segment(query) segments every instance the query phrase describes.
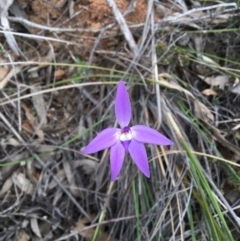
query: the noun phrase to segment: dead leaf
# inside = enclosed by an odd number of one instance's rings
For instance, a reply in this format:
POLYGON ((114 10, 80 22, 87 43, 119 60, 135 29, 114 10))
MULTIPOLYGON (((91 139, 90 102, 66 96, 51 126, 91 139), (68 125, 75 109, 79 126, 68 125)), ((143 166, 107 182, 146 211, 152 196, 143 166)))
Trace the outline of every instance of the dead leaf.
POLYGON ((33 104, 34 106, 38 116, 40 124, 42 125, 46 125, 47 123, 47 116, 45 104, 42 94, 36 94, 36 95, 33 93, 37 93, 41 91, 41 86, 32 86, 31 89, 31 93, 34 95, 32 96, 33 104))
MULTIPOLYGON (((14 164, 16 165, 12 165, 1 167, 0 170, 0 174, 1 178, 3 181, 7 179, 6 178, 10 177, 15 170, 16 172, 17 167, 18 169, 19 164, 14 164)), ((3 190, 3 187, 2 188, 3 190)))
POLYGON ((31 112, 29 108, 28 108, 22 101, 21 106, 24 110, 25 112, 25 114, 29 122, 32 127, 35 127, 37 123, 36 124, 36 119, 32 113, 31 112))
POLYGON ((23 229, 22 229, 18 231, 17 235, 14 240, 17 241, 29 241, 30 239, 30 237, 27 232, 23 229))
POLYGON ((11 136, 8 140, 8 144, 13 146, 17 146, 21 145, 19 141, 16 139, 12 137, 11 136))
POLYGON ((41 63, 49 63, 53 61, 54 57, 53 51, 50 49, 47 54, 48 55, 39 58, 38 62, 42 64, 39 64, 41 65, 35 66, 31 68, 27 71, 30 75, 31 72, 31 77, 33 73, 33 77, 35 75, 38 75, 38 71, 41 69, 47 67, 45 66, 49 64, 47 64, 46 65, 41 63))
POLYGON ((74 14, 74 10, 75 2, 73 0, 69 0, 68 2, 69 16, 71 18, 72 18, 74 14))
POLYGON ((7 12, 9 7, 12 5, 13 1, 14 0, 1 0, 0 3, 0 15, 1 15, 7 12))
POLYGON ((14 0, 1 0, 0 3, 0 18, 2 27, 4 31, 4 35, 6 39, 9 46, 15 54, 19 55, 20 51, 14 36, 9 30, 10 30, 10 26, 9 22, 7 18, 8 14, 8 10, 11 5, 12 5, 13 1, 14 0))
POLYGON ((76 160, 74 163, 76 167, 82 167, 84 172, 87 174, 91 174, 95 171, 99 164, 97 161, 94 161, 90 159, 83 159, 81 160, 76 160))
POLYGON ((72 194, 76 197, 81 197, 81 193, 77 187, 77 185, 75 181, 74 176, 72 169, 70 165, 66 160, 63 164, 64 171, 68 181, 70 190, 72 194))
POLYGON ((9 68, 0 66, 0 83, 2 81, 9 71, 9 68))
POLYGON ((236 94, 240 94, 240 83, 236 85, 231 89, 231 92, 236 94))
POLYGON ((17 169, 21 160, 25 159, 28 155, 28 153, 27 152, 23 152, 21 153, 10 156, 9 155, 9 159, 7 159, 6 164, 8 163, 11 165, 4 166, 0 168, 0 174, 1 180, 5 181, 8 177, 12 176, 12 175, 17 169), (14 163, 14 165, 12 164, 9 163, 14 163))
POLYGON ((42 142, 44 141, 44 134, 42 130, 38 128, 38 122, 34 115, 33 115, 28 107, 22 102, 21 103, 21 107, 24 109, 25 113, 26 116, 32 128, 30 128, 30 126, 24 122, 22 123, 24 123, 23 128, 27 128, 24 130, 29 131, 33 130, 32 131, 32 135, 33 133, 37 128, 37 130, 36 134, 37 134, 41 143, 42 142))
POLYGON ((167 73, 162 73, 158 75, 159 79, 158 81, 160 85, 168 88, 183 92, 184 93, 193 99, 195 99, 195 98, 191 92, 179 85, 179 84, 175 79, 174 77, 167 73), (166 78, 170 80, 171 81, 164 81, 161 79, 166 78))
POLYGON ((2 90, 6 85, 11 78, 16 75, 21 71, 22 67, 23 66, 16 66, 12 68, 7 74, 0 82, 0 90, 2 90))
MULTIPOLYGON (((196 36, 192 39, 194 40, 195 47, 198 52, 201 52, 202 52, 204 44, 203 41, 202 36, 196 36)), ((202 55, 199 53, 199 57, 200 56, 202 55)))
POLYGON ((211 65, 219 66, 217 62, 216 62, 212 59, 207 56, 203 55, 201 55, 202 58, 205 63, 209 63, 211 65))
POLYGON ((13 176, 13 182, 24 192, 30 195, 33 193, 34 189, 33 184, 28 180, 24 174, 20 173, 16 174, 16 172, 13 176))
POLYGON ((238 130, 240 128, 240 124, 237 125, 232 128, 233 132, 234 131, 238 130))
POLYGON ((31 218, 30 221, 32 231, 37 235, 35 236, 39 236, 37 237, 41 238, 41 235, 38 223, 36 218, 31 218))
POLYGON ((13 177, 9 177, 4 183, 1 188, 0 193, 0 197, 4 195, 7 191, 9 191, 12 186, 13 183, 12 178, 13 177))
POLYGON ((35 146, 35 151, 39 153, 41 153, 52 152, 58 148, 58 146, 51 145, 47 145, 43 144, 44 145, 39 145, 35 146))
POLYGON ((201 92, 203 94, 207 96, 216 96, 217 94, 217 92, 211 89, 205 89, 205 90, 201 92))
POLYGON ((206 124, 211 131, 212 135, 215 137, 218 142, 219 142, 225 147, 229 149, 236 154, 237 158, 238 161, 240 157, 240 148, 237 146, 233 144, 227 140, 225 138, 222 134, 221 131, 211 124, 206 122, 206 124))
POLYGON ((62 79, 65 74, 65 71, 61 69, 57 69, 54 74, 54 75, 56 79, 57 80, 58 80, 62 79))
POLYGON ((195 99, 194 102, 194 108, 195 116, 201 120, 203 120, 205 122, 209 123, 213 123, 214 121, 214 117, 210 110, 202 103, 199 100, 195 99))
MULTIPOLYGON (((16 17, 23 19, 28 19, 28 15, 18 2, 19 1, 13 1, 13 2, 9 9, 10 13, 16 17)), ((31 29, 28 24, 24 23, 24 21, 22 21, 21 24, 29 33, 32 33, 31 29)))
MULTIPOLYGON (((63 170, 59 170, 61 171, 58 171, 56 175, 57 179, 61 182, 66 178, 65 173, 63 170)), ((56 181, 53 179, 52 179, 48 185, 48 189, 50 189, 50 190, 54 188, 58 185, 56 181)))
POLYGON ((172 12, 172 8, 170 9, 171 8, 167 8, 164 6, 159 2, 158 1, 155 8, 155 12, 157 16, 156 19, 162 19, 162 18, 170 16, 172 12))
POLYGON ((224 89, 225 86, 228 82, 229 84, 229 77, 225 75, 221 75, 209 77, 206 77, 199 75, 200 78, 204 80, 203 81, 210 85, 211 87, 216 86, 220 88, 220 89, 224 89))
POLYGON ((58 201, 62 199, 63 193, 64 192, 60 189, 56 189, 58 190, 56 192, 55 190, 54 197, 52 204, 55 206, 57 206, 58 201))
POLYGON ((233 204, 235 203, 239 200, 240 196, 239 192, 238 191, 234 186, 235 185, 230 184, 226 179, 224 182, 225 183, 220 186, 223 188, 221 188, 224 193, 224 196, 231 205, 235 205, 233 204))
MULTIPOLYGON (((89 220, 86 218, 82 218, 76 223, 74 229, 73 227, 73 231, 78 231, 80 235, 88 240, 90 240, 92 237, 95 231, 95 228, 90 228, 83 231, 80 231, 83 229, 88 227, 89 220)), ((100 231, 98 241, 104 241, 108 240, 108 239, 112 241, 119 241, 118 239, 112 238, 109 239, 109 236, 106 232, 100 231)), ((91 219, 94 220, 96 217, 96 215, 91 215, 91 219)))
POLYGON ((30 122, 24 121, 22 123, 22 129, 29 133, 33 133, 34 131, 30 124, 28 123, 30 122))

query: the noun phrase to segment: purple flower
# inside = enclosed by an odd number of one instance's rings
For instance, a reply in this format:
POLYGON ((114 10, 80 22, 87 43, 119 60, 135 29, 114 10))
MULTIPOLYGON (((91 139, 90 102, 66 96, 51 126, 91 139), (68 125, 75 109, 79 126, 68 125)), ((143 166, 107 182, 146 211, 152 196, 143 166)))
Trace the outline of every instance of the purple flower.
POLYGON ((129 124, 131 119, 131 106, 129 96, 123 81, 120 81, 118 85, 116 97, 115 102, 115 112, 116 118, 121 128, 107 128, 102 131, 83 149, 82 154, 88 154, 95 153, 99 151, 110 147, 111 179, 112 181, 116 179, 119 174, 123 164, 125 152, 129 152, 133 160, 138 167, 141 171, 146 177, 150 177, 150 173, 146 151, 143 143, 153 144, 160 145, 169 145, 173 144, 172 141, 167 138, 161 134, 157 131, 149 127, 142 125, 136 125, 129 128, 129 124))

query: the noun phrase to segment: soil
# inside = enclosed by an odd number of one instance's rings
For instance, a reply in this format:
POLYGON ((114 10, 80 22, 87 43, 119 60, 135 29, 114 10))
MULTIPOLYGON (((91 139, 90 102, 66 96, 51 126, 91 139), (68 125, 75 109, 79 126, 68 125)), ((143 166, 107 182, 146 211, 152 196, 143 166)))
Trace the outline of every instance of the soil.
MULTIPOLYGON (((34 0, 30 1, 24 0, 19 0, 19 3, 27 14, 30 21, 44 26, 86 29, 88 32, 60 33, 53 33, 49 31, 44 32, 44 36, 57 37, 63 40, 72 41, 79 44, 69 47, 68 45, 67 48, 83 60, 87 60, 91 49, 99 33, 94 30, 100 30, 100 29, 110 24, 115 23, 115 19, 110 8, 105 0, 87 0, 74 2, 73 7, 69 7, 68 1, 62 0, 51 0, 47 1, 41 0, 34 0), (71 8, 71 17, 69 12, 71 8)), ((104 34, 104 38, 99 42, 97 50, 108 50, 115 49, 121 40, 119 37, 119 29, 117 23, 113 29, 109 30, 104 34)), ((143 23, 145 21, 147 10, 147 5, 145 0, 137 0, 134 10, 125 17, 127 25, 143 23)), ((130 0, 115 0, 116 3, 121 13, 125 13, 130 4, 130 0)), ((63 43, 52 42, 55 51, 62 48, 63 43)), ((43 35, 43 31, 35 28, 31 28, 31 33, 34 34, 43 35)), ((45 50, 48 44, 45 42, 40 46, 45 50)))

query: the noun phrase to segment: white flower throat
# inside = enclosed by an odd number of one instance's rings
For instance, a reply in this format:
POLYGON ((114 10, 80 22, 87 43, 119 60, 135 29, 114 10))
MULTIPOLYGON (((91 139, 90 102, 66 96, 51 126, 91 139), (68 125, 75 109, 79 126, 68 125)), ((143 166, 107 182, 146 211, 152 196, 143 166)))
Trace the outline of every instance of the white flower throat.
POLYGON ((131 129, 127 126, 128 127, 124 127, 121 131, 120 140, 124 142, 124 141, 128 141, 132 140, 132 133, 131 129))

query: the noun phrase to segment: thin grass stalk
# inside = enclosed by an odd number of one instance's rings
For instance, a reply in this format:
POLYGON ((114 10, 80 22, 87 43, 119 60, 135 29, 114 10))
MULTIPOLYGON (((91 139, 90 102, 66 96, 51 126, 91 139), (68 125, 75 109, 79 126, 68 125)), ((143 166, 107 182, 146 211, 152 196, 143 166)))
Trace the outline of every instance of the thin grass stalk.
POLYGON ((139 203, 137 191, 135 179, 134 179, 132 183, 132 188, 134 201, 134 205, 136 216, 136 220, 137 218, 136 222, 137 230, 136 229, 137 233, 137 240, 140 241, 141 239, 140 221, 139 216, 140 216, 139 213, 139 203))
POLYGON ((100 214, 98 222, 99 224, 96 228, 94 232, 94 234, 91 240, 92 241, 96 241, 100 233, 101 229, 101 223, 104 221, 106 213, 108 201, 109 200, 109 196, 112 190, 115 183, 116 182, 110 182, 109 189, 108 187, 107 197, 102 210, 100 214))
POLYGON ((220 226, 216 223, 214 218, 209 207, 211 204, 217 213, 220 220, 224 228, 228 238, 228 240, 234 241, 231 232, 228 227, 224 217, 217 201, 205 177, 197 160, 192 152, 190 148, 184 139, 178 127, 171 114, 167 113, 168 118, 173 127, 177 134, 181 144, 183 148, 186 152, 189 159, 190 159, 189 163, 190 169, 195 181, 197 186, 197 190, 199 194, 200 195, 198 200, 200 203, 207 217, 207 221, 211 229, 214 240, 224 240, 224 234, 222 230, 222 227, 220 226), (211 202, 210 205, 207 203, 206 195, 206 193, 211 202), (219 239, 214 239, 217 238, 219 239))
MULTIPOLYGON (((211 147, 217 154, 218 156, 222 157, 222 156, 218 150, 214 145, 213 146, 211 142, 208 138, 207 135, 211 136, 211 135, 210 131, 193 116, 191 112, 187 111, 187 110, 181 101, 179 99, 178 104, 179 106, 183 112, 187 114, 185 115, 190 118, 189 119, 193 120, 192 123, 192 124, 201 135, 203 138, 211 147)), ((225 164, 231 176, 235 178, 235 182, 236 180, 240 185, 240 177, 232 167, 231 164, 226 161, 225 164)))
POLYGON ((196 241, 195 230, 193 217, 192 210, 191 206, 189 204, 188 209, 188 216, 190 227, 191 235, 191 239, 192 241, 196 241))
POLYGON ((224 227, 229 240, 234 241, 234 240, 228 227, 224 217, 218 203, 217 202, 215 197, 205 177, 202 172, 197 160, 196 159, 188 145, 182 137, 181 142, 181 143, 187 154, 190 160, 189 163, 191 172, 193 176, 197 186, 197 190, 200 196, 199 195, 199 200, 207 218, 207 221, 211 230, 212 237, 216 240, 224 240, 224 236, 226 238, 220 226, 215 222, 208 203, 206 197, 206 193, 209 198, 211 202, 211 204, 214 208, 218 215, 221 222, 224 227))

